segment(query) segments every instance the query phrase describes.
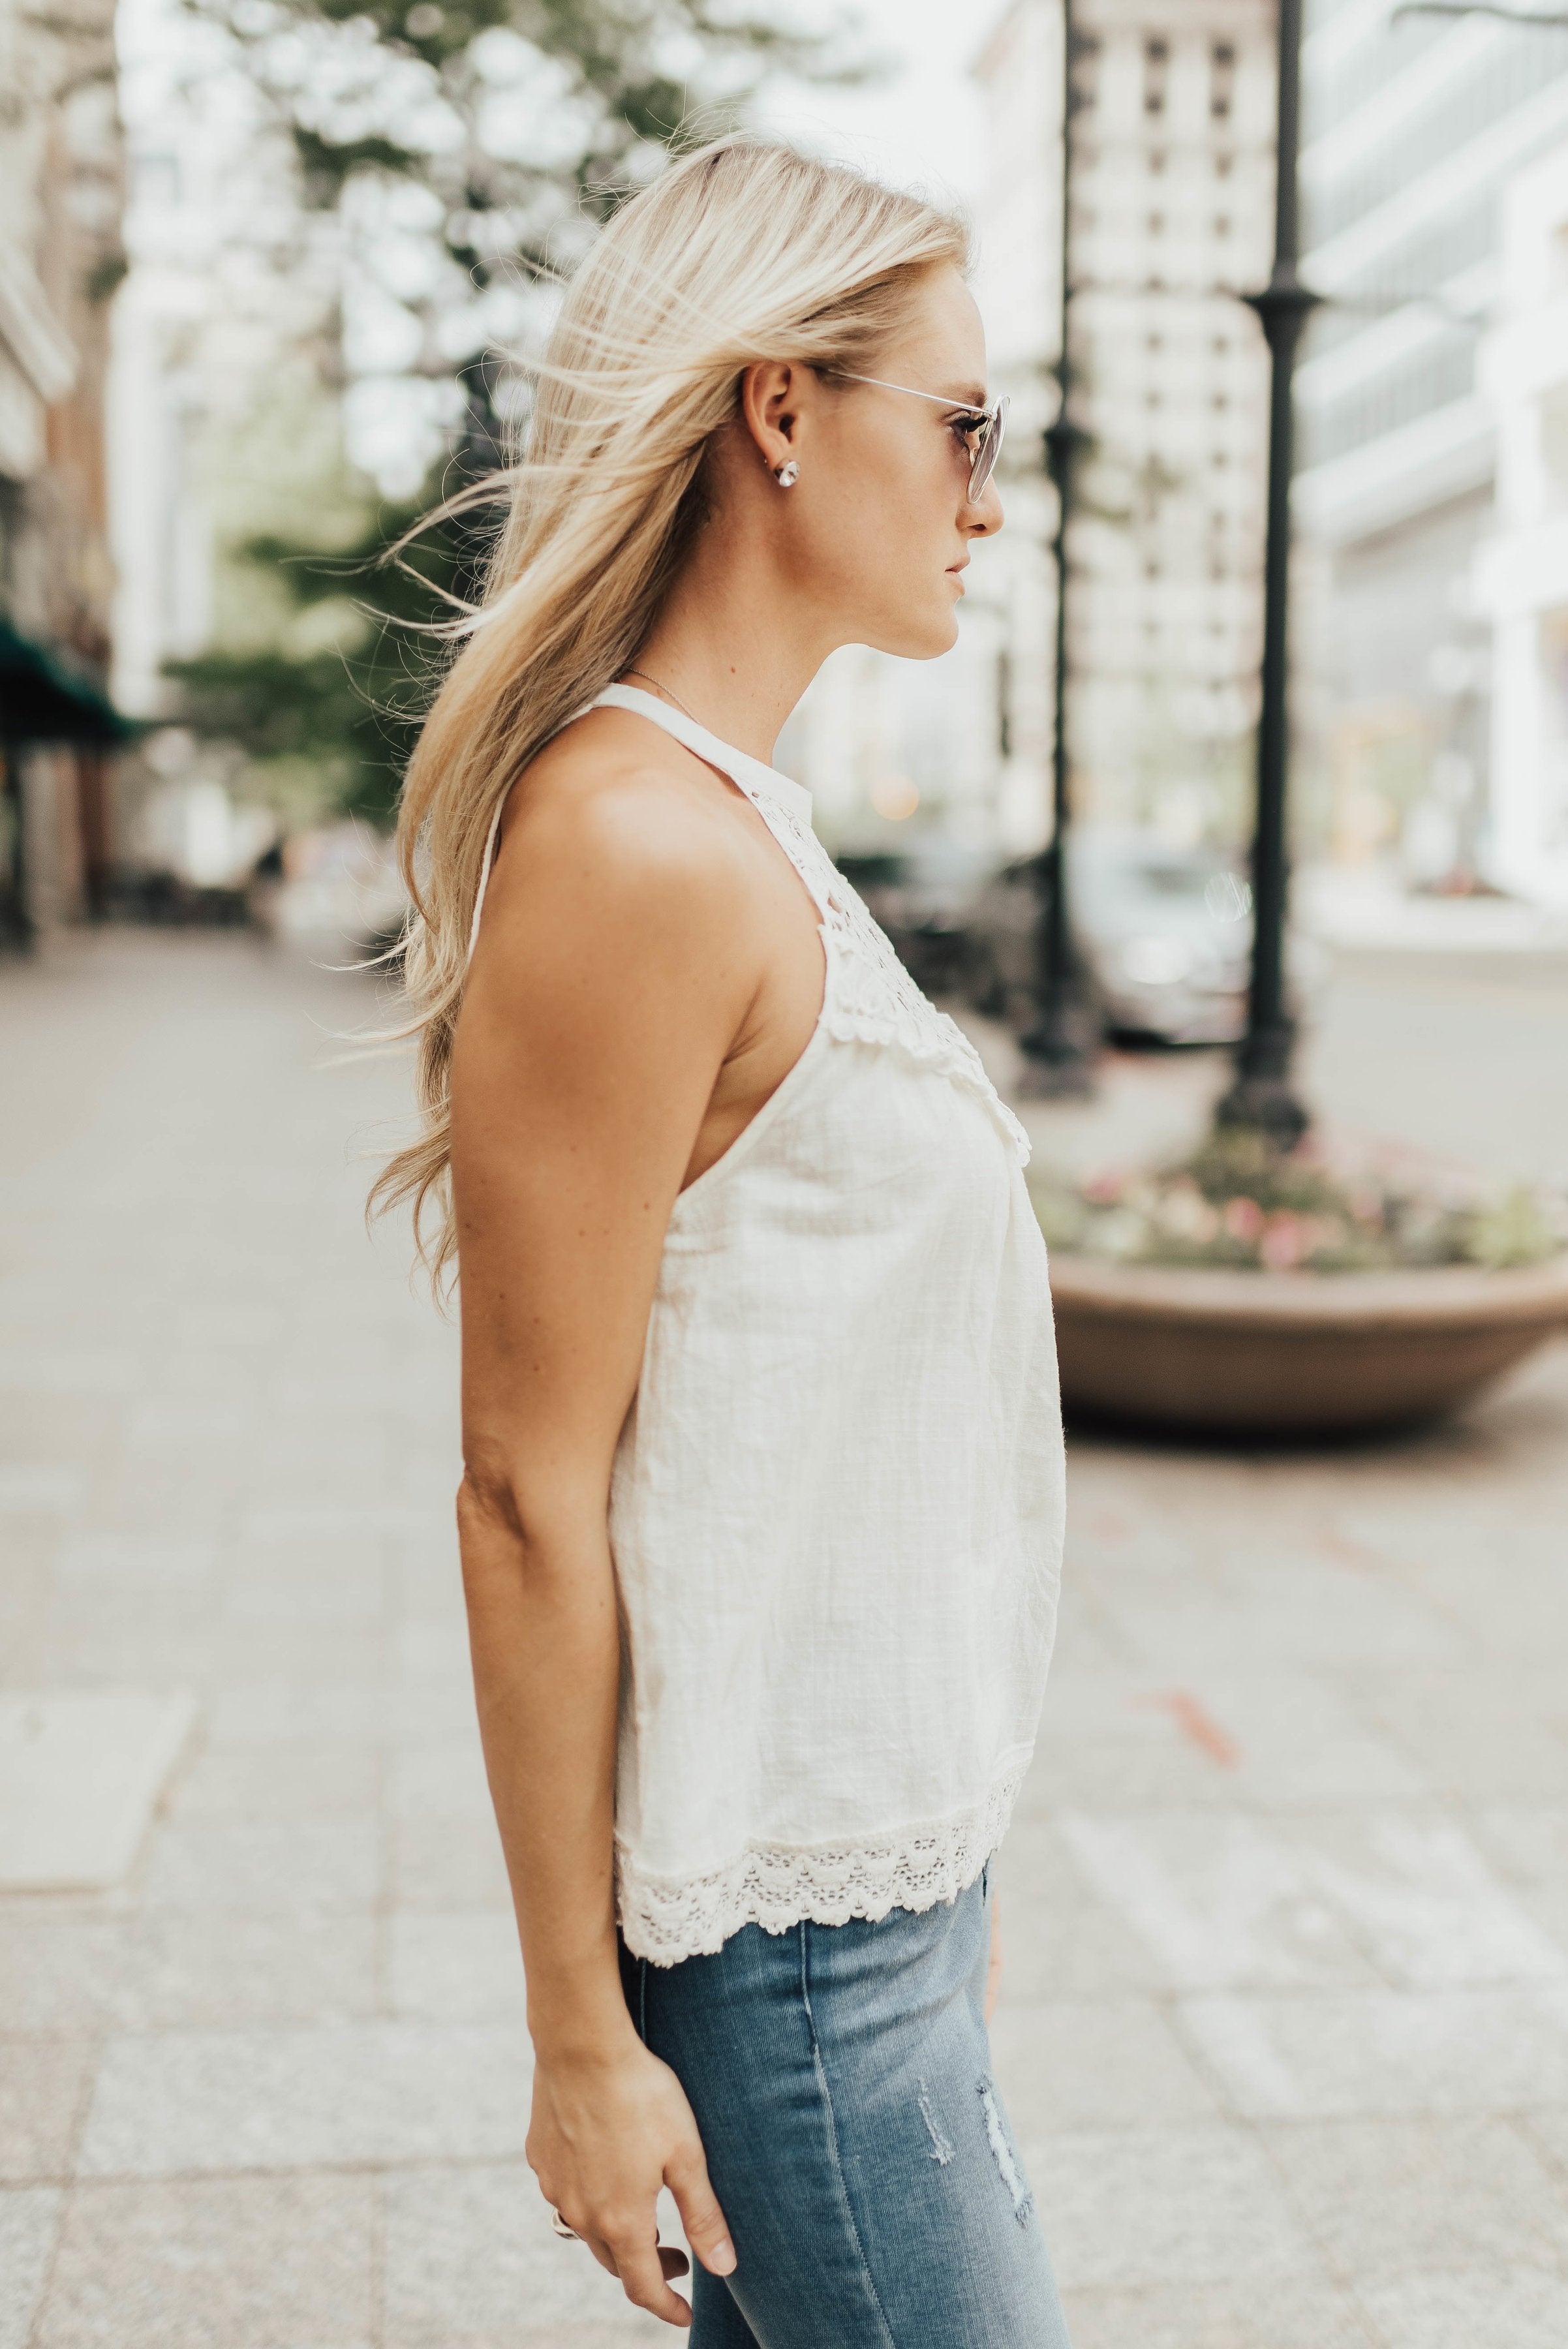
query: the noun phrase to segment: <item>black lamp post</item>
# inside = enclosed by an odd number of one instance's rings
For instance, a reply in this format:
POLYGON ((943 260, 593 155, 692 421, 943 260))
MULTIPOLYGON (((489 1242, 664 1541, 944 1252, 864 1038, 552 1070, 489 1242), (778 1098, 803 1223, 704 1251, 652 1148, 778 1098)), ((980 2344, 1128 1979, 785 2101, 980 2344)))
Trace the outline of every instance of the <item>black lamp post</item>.
POLYGON ((1256 826, 1251 858, 1254 927, 1247 1029, 1237 1049, 1235 1079, 1217 1107, 1220 1124, 1259 1131, 1286 1148, 1300 1139, 1311 1122, 1290 1082, 1295 1028, 1285 999, 1284 944, 1288 879, 1286 794, 1289 763, 1288 597, 1290 560, 1290 498, 1293 452, 1292 381, 1296 349, 1306 318, 1319 298, 1299 281, 1298 173, 1302 0, 1279 0, 1279 56, 1275 252, 1269 285, 1247 300, 1261 320, 1272 356, 1264 623, 1257 752, 1256 826))
POLYGON ((1062 127, 1059 357, 1055 369, 1059 398, 1055 419, 1043 435, 1044 463, 1057 494, 1053 550, 1055 582, 1054 729, 1052 769, 1053 823, 1050 840, 1038 861, 1034 941, 1034 1018, 1020 1042, 1026 1060, 1019 1089, 1033 1099, 1083 1096, 1092 1090, 1092 1022, 1085 1005, 1071 933, 1066 843, 1071 816, 1066 724, 1068 528, 1074 472, 1085 434, 1072 419, 1070 346, 1072 139, 1076 47, 1071 0, 1063 0, 1063 120, 1062 127))

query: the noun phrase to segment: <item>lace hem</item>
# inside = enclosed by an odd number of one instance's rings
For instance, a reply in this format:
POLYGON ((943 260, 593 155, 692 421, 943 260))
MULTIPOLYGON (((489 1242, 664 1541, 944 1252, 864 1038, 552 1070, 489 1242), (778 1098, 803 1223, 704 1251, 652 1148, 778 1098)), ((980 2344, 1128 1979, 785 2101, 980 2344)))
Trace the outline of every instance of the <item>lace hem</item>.
POLYGON ((618 1845, 618 1894, 621 1930, 630 1952, 660 1967, 716 1951, 732 1933, 752 1922, 776 1935, 804 1920, 834 1926, 859 1918, 876 1920, 898 1907, 918 1912, 955 1898, 973 1881, 1004 1834, 1027 1764, 1027 1754, 993 1785, 985 1801, 945 1820, 907 1826, 882 1837, 828 1846, 748 1845, 731 1863, 701 1878, 672 1878, 646 1874, 618 1845))

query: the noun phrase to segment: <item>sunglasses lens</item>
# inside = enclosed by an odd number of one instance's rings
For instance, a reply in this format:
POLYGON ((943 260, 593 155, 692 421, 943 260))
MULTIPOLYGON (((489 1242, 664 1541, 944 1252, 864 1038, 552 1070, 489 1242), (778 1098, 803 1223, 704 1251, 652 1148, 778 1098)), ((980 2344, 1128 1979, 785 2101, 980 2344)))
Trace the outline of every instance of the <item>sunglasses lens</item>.
POLYGON ((969 486, 969 502, 975 502, 981 496, 993 473, 1003 439, 1008 404, 1007 396, 998 399, 991 417, 983 429, 975 453, 969 486))

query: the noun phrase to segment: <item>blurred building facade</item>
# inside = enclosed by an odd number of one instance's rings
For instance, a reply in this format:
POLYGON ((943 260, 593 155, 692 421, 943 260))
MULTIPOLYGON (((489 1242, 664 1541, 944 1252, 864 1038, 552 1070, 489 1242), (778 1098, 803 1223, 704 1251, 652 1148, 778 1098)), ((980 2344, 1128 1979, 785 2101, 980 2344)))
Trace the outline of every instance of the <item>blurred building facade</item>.
MULTIPOLYGON (((1265 282, 1271 254, 1274 76, 1272 11, 1265 0, 1075 0, 1070 214, 1072 419, 1085 432, 1070 531, 1068 742, 1079 812, 1098 822, 1154 827, 1182 840, 1242 830, 1260 646, 1266 360, 1258 323, 1238 296, 1265 282)), ((1053 416, 1060 315, 1062 34, 1060 0, 1012 0, 978 62, 990 122, 991 178, 981 218, 981 297, 992 327, 998 377, 1013 392, 1026 450, 1053 416)), ((1040 488, 1030 530, 1013 537, 1005 653, 1029 764, 1048 760, 1054 588, 1043 543, 1054 522, 1054 497, 1040 488)), ((1034 838, 1044 829, 1044 792, 1014 781, 1020 833, 1025 797, 1033 799, 1034 838)))
MULTIPOLYGON (((1497 343, 1490 395, 1476 367, 1482 336, 1503 291, 1511 185, 1568 144, 1568 31, 1480 13, 1396 16, 1384 0, 1308 0, 1303 170, 1308 245, 1302 274, 1325 298, 1297 378, 1300 435, 1296 507, 1301 532, 1321 553, 1314 633, 1334 854, 1345 864, 1392 858, 1416 885, 1462 888, 1479 873, 1534 895, 1544 871, 1521 843, 1542 839, 1542 812, 1525 812, 1551 761, 1521 745, 1535 723, 1518 714, 1545 661, 1518 657, 1527 621, 1501 622, 1496 561, 1478 571, 1480 550, 1495 531, 1494 502, 1516 555, 1543 478, 1520 453, 1538 426, 1539 411, 1504 388, 1502 352, 1521 347, 1546 305, 1537 291, 1511 295, 1514 341, 1497 343), (1503 658, 1491 661, 1493 617, 1503 658)), ((1553 231, 1530 228, 1523 198, 1508 274, 1534 287, 1553 231)))
POLYGON ((1492 633, 1491 785, 1491 865, 1497 879, 1518 895, 1568 907, 1568 142, 1512 182, 1504 206, 1501 295, 1493 327, 1481 346, 1477 377, 1497 432, 1495 528, 1482 545, 1477 567, 1478 605, 1492 633))
MULTIPOLYGON (((116 96, 113 0, 87 0, 67 13, 0 3, 0 582, 14 707, 27 680, 100 709, 109 661, 113 572, 109 545, 104 432, 111 299, 124 269, 120 233, 123 172, 116 96)), ((0 885, 12 926, 88 909, 104 884, 111 855, 110 781, 100 751, 20 741, 7 717, 4 799, 0 802, 0 885)))

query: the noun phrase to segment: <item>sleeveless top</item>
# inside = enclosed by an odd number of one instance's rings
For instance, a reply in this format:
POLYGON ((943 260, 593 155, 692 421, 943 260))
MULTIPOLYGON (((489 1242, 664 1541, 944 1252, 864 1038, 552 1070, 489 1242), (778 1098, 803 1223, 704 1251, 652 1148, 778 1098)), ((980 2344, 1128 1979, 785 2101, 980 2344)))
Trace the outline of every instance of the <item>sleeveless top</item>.
POLYGON ((817 905, 826 956, 825 999, 805 1051, 725 1153, 676 1197, 668 1225, 637 1392, 614 1457, 608 1524, 623 1624, 616 1825, 618 1922, 630 1951, 662 1966, 712 1951, 748 1922, 777 1933, 807 1918, 829 1925, 950 1900, 974 1880, 1002 1836, 1033 1746, 1054 1631, 1064 1522, 1064 1452, 1045 1249, 1022 1174, 1030 1145, 961 1030, 926 999, 815 835, 807 791, 636 688, 611 686, 594 704, 640 714, 731 780, 750 800, 817 905))

